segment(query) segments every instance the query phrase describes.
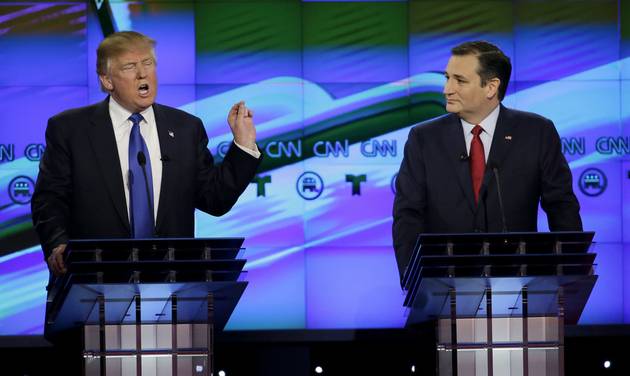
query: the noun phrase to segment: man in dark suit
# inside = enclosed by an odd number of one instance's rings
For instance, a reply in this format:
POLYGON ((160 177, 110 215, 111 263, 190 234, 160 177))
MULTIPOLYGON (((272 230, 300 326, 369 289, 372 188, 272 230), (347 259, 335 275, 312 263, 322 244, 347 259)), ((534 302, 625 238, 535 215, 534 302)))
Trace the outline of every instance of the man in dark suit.
POLYGON ((106 238, 194 237, 194 208, 215 215, 222 215, 229 211, 254 176, 261 159, 255 140, 256 133, 250 110, 241 102, 233 106, 228 115, 228 122, 234 137, 234 142, 220 166, 215 166, 207 147, 208 139, 201 119, 176 109, 154 103, 157 91, 157 74, 153 40, 137 32, 118 32, 105 38, 97 50, 97 70, 101 86, 109 95, 104 101, 93 105, 64 112, 50 118, 46 132, 46 150, 40 164, 40 170, 32 202, 32 218, 51 272, 55 275, 64 274, 63 254, 69 239, 106 238))
POLYGON ((536 231, 538 206, 539 202, 547 215, 550 231, 582 230, 578 202, 572 190, 572 176, 568 164, 561 151, 560 139, 552 121, 536 114, 509 109, 500 104, 506 92, 511 70, 510 60, 499 48, 487 42, 477 41, 464 43, 452 49, 452 55, 446 68, 444 92, 448 114, 414 126, 410 132, 396 184, 396 193, 393 211, 393 240, 401 278, 409 262, 418 235, 422 233, 455 233, 517 231, 536 231), (501 194, 504 207, 505 224, 502 219, 499 194, 501 194))

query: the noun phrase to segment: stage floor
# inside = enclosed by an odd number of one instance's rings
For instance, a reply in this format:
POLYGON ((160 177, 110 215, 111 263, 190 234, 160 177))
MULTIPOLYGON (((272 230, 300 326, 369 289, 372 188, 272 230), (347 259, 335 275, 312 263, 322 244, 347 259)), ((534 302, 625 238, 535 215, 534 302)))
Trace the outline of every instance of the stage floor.
MULTIPOLYGON (((435 375, 434 329, 431 325, 410 329, 283 331, 234 331, 216 334, 215 372, 223 370, 226 376, 254 376, 261 375, 288 376, 317 375, 315 369, 320 366, 324 375, 435 375)), ((630 338, 630 325, 570 326, 566 330, 565 353, 566 375, 630 375, 630 358, 627 351, 627 343, 630 338), (610 368, 603 368, 606 361, 610 362, 610 368)), ((53 368, 58 375, 64 366, 55 361, 60 350, 54 348, 41 336, 21 336, 17 337, 0 337, 0 356, 2 367, 1 375, 50 375, 53 368)))

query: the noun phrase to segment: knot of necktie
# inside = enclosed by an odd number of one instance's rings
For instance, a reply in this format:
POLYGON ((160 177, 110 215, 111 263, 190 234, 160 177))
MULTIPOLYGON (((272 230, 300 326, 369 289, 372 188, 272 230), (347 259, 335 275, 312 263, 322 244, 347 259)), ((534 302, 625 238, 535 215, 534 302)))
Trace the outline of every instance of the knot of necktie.
POLYGON ((483 132, 483 128, 479 125, 475 125, 471 132, 474 136, 478 136, 483 132))
POLYGON ((138 113, 133 113, 129 118, 130 121, 132 121, 133 125, 139 125, 140 121, 141 121, 144 119, 142 115, 138 113))

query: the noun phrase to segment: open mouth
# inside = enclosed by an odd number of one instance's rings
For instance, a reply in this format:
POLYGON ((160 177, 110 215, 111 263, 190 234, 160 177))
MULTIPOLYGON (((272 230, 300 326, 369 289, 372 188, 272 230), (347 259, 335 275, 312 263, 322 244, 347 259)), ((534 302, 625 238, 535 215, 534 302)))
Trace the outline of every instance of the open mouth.
POLYGON ((141 96, 147 96, 149 93, 149 85, 145 83, 140 85, 139 84, 138 91, 141 96))

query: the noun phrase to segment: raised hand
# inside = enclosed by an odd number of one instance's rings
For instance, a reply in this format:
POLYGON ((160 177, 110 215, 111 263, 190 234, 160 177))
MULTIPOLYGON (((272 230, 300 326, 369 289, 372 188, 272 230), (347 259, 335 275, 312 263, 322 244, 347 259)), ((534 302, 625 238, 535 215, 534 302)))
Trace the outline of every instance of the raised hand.
POLYGON ((253 120, 253 112, 245 106, 245 101, 240 101, 232 106, 228 114, 227 120, 232 132, 235 142, 244 147, 252 150, 256 150, 255 141, 256 143, 256 132, 253 120))

